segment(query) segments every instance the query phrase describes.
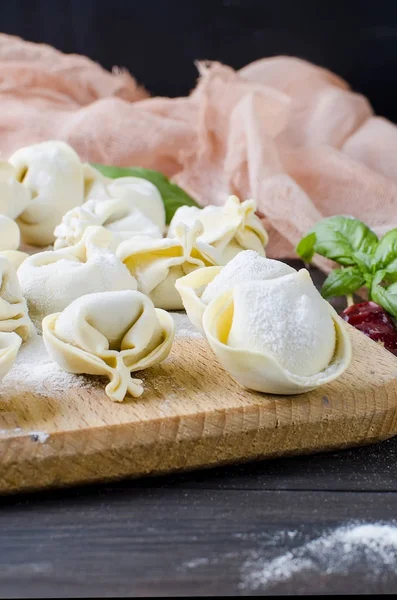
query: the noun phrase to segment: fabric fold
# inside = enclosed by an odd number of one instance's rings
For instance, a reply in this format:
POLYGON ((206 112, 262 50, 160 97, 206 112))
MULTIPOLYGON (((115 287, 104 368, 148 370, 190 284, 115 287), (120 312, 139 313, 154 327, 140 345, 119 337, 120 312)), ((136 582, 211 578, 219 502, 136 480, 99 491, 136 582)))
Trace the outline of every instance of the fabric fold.
POLYGON ((86 57, 64 54, 46 45, 26 42, 18 38, 0 34, 0 155, 5 161, 18 148, 49 139, 57 139, 69 143, 79 154, 82 160, 122 166, 141 166, 161 171, 183 187, 204 206, 210 204, 223 205, 228 195, 236 195, 242 200, 253 198, 257 203, 258 211, 270 236, 268 257, 295 258, 294 247, 301 237, 322 217, 334 214, 350 214, 363 220, 380 234, 397 225, 397 127, 385 119, 375 116, 367 99, 349 88, 348 83, 330 71, 297 58, 283 56, 260 59, 238 71, 217 62, 200 62, 198 84, 188 97, 176 98, 151 98, 125 70, 117 69, 110 73, 86 57))

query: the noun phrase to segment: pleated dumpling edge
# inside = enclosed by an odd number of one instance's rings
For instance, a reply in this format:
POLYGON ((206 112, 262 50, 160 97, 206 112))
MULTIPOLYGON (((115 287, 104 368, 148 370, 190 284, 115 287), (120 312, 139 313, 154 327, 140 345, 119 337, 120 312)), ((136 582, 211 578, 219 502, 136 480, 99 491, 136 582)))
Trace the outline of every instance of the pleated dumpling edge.
POLYGON ((160 309, 156 309, 150 299, 139 291, 105 292, 83 296, 71 303, 63 312, 49 315, 43 320, 43 335, 45 344, 51 357, 63 369, 74 374, 105 375, 111 380, 106 387, 106 394, 113 401, 122 402, 126 396, 139 397, 143 392, 142 380, 131 378, 131 372, 140 371, 163 361, 170 354, 175 334, 175 323, 171 315, 160 309))

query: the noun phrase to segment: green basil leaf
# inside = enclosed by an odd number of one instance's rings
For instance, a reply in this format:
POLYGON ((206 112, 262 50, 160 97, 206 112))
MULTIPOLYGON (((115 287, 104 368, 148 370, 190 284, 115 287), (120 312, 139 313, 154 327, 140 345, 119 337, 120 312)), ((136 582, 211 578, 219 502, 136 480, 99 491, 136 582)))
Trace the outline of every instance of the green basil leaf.
POLYGON ((383 270, 376 273, 374 277, 371 289, 371 299, 384 308, 388 313, 397 318, 397 284, 393 283, 388 286, 384 285, 387 281, 387 272, 383 270))
POLYGON ((358 265, 363 271, 369 271, 372 267, 372 255, 378 243, 378 239, 375 233, 362 222, 351 217, 345 216, 333 216, 324 219, 316 224, 312 231, 298 244, 297 253, 301 256, 300 251, 306 252, 307 257, 314 252, 333 260, 344 266, 358 265), (316 237, 313 245, 313 237, 309 237, 314 233, 316 237))
POLYGON ((199 206, 197 202, 182 189, 177 185, 171 182, 166 176, 159 172, 141 167, 117 167, 102 165, 103 164, 92 163, 92 166, 106 176, 113 179, 123 177, 139 177, 147 180, 154 184, 158 189, 162 197, 164 203, 166 214, 166 223, 170 223, 177 209, 182 206, 199 206))
POLYGON ((313 232, 301 239, 296 248, 296 252, 299 257, 303 260, 310 263, 312 259, 315 252, 316 234, 313 232))
POLYGON ((393 272, 395 273, 395 280, 397 280, 397 229, 393 229, 384 235, 379 242, 373 256, 373 265, 375 270, 381 270, 386 269, 390 278, 393 272))
POLYGON ((352 294, 365 284, 365 278, 358 267, 347 267, 343 269, 335 269, 329 274, 322 287, 321 292, 323 297, 327 299, 331 297, 352 294))

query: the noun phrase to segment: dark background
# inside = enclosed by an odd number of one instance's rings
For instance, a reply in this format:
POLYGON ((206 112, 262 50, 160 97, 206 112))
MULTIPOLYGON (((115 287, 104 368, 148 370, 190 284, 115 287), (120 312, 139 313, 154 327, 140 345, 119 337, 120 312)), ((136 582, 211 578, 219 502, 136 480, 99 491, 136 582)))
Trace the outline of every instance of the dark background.
POLYGON ((262 57, 280 54, 296 55, 327 67, 346 78, 355 89, 367 95, 378 113, 397 122, 397 89, 395 83, 397 71, 397 2, 392 0, 109 0, 0 0, 0 31, 21 36, 29 40, 49 43, 64 51, 86 54, 109 69, 114 65, 124 66, 154 94, 175 96, 186 94, 195 85, 196 71, 193 62, 197 59, 218 60, 237 68, 262 57))

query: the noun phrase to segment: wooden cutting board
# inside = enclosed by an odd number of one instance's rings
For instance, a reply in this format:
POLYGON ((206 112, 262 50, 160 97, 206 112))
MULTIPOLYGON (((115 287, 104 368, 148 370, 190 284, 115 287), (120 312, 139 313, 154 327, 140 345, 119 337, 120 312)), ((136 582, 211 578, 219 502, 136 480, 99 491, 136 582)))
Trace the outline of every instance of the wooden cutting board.
MULTIPOLYGON (((397 433, 397 359, 365 336, 348 326, 353 341, 353 361, 347 372, 337 381, 306 394, 289 397, 265 395, 244 390, 220 367, 204 339, 188 331, 184 325, 177 338, 171 355, 164 363, 143 373, 146 393, 139 399, 129 399, 121 404, 112 403, 105 395, 103 381, 90 377, 86 387, 69 387, 63 390, 34 386, 29 379, 12 387, 12 371, 0 386, 0 493, 11 492, 156 474, 301 453, 310 453, 371 443, 386 439, 397 433)), ((73 376, 78 383, 82 378, 73 376)))

